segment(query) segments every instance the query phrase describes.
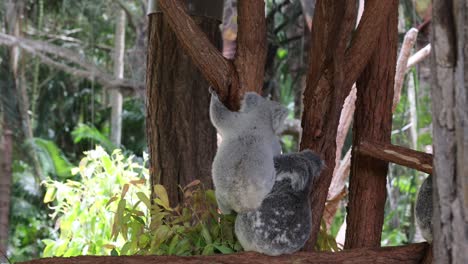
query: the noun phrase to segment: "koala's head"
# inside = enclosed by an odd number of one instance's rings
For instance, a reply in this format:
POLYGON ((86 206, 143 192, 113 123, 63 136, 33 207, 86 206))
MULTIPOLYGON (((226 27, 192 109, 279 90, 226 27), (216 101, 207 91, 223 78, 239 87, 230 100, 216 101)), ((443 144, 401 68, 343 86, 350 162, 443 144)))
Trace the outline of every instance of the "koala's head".
POLYGON ((241 103, 241 107, 240 112, 248 119, 244 124, 246 128, 259 128, 259 127, 272 129, 275 134, 279 133, 283 127, 284 121, 288 115, 287 110, 285 107, 278 103, 264 98, 260 95, 254 92, 245 93, 244 97, 241 103))

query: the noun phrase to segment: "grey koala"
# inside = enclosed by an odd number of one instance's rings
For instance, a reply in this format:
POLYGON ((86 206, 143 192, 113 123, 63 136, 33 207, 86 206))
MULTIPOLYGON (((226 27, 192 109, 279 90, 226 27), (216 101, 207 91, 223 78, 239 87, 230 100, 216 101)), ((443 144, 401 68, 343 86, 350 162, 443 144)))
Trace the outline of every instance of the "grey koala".
POLYGON ((275 184, 271 192, 264 200, 260 208, 255 211, 238 214, 235 223, 235 232, 238 239, 245 251, 254 251, 274 256, 293 253, 303 247, 310 235, 311 229, 311 215, 309 197, 313 184, 319 176, 324 165, 323 161, 309 149, 301 152, 283 155, 275 157, 275 167, 277 172, 277 176, 275 184))
POLYGON ((277 135, 280 131, 287 115, 287 109, 278 103, 266 99, 255 93, 251 92, 245 94, 239 112, 233 112, 229 110, 221 103, 216 94, 212 92, 210 108, 210 117, 213 124, 222 137, 222 141, 219 146, 212 165, 212 173, 218 205, 222 213, 227 214, 233 210, 237 212, 245 212, 257 209, 265 197, 271 190, 274 184, 276 176, 273 158, 281 153, 281 147, 277 135))
POLYGON ((432 193, 433 195, 432 179, 432 175, 429 175, 424 181, 420 187, 417 197, 416 201, 415 210, 415 214, 416 222, 421 231, 422 236, 427 242, 432 243, 433 238, 432 233, 432 224, 433 206, 432 193))

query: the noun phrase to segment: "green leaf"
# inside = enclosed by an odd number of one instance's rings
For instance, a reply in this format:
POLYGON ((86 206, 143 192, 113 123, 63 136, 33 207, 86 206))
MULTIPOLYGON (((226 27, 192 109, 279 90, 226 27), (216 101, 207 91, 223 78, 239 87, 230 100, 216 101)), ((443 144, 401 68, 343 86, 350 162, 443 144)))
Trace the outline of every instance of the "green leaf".
POLYGON ((207 244, 212 244, 212 238, 208 230, 204 224, 202 224, 201 234, 207 244))
POLYGON ((55 197, 57 189, 56 190, 55 186, 48 186, 47 189, 46 194, 44 196, 43 202, 46 203, 47 203, 51 202, 55 200, 55 197))
POLYGON ((216 244, 212 245, 223 254, 230 254, 235 252, 230 248, 223 245, 216 244))
POLYGON ((109 152, 113 151, 116 147, 109 139, 96 128, 92 126, 89 126, 84 124, 80 124, 71 132, 72 136, 75 143, 78 143, 85 139, 93 140, 97 142, 105 148, 109 152))
POLYGON ((168 196, 165 187, 159 184, 155 184, 153 188, 155 194, 159 197, 160 201, 160 203, 158 203, 166 209, 170 209, 168 196))
POLYGON ((149 210, 151 207, 151 203, 149 199, 145 193, 141 192, 137 192, 136 194, 140 201, 144 203, 149 210))
POLYGON ((175 235, 171 240, 169 244, 168 253, 169 255, 173 255, 175 253, 176 245, 178 244, 179 240, 179 236, 177 235, 175 235))
POLYGON ((202 255, 213 255, 214 253, 214 248, 212 244, 209 244, 205 246, 203 250, 202 255))
POLYGON ((68 160, 65 156, 60 150, 54 142, 47 140, 39 138, 34 138, 27 142, 31 145, 36 149, 42 163, 48 163, 52 165, 52 169, 51 173, 63 178, 67 178, 72 176, 72 173, 71 173, 73 166, 68 160))
POLYGON ((113 256, 119 256, 118 252, 115 248, 111 250, 110 255, 113 256))

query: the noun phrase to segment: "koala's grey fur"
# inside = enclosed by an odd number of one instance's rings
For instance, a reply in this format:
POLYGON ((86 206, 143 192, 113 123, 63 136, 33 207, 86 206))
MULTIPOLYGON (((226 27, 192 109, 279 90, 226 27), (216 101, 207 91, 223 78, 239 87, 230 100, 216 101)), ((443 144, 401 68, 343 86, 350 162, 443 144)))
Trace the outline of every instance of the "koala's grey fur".
POLYGON ((227 214, 233 210, 237 212, 245 212, 257 209, 261 204, 266 195, 270 192, 275 182, 276 175, 274 165, 274 156, 281 154, 281 148, 277 134, 281 130, 287 114, 287 109, 278 103, 266 99, 255 93, 246 93, 239 112, 232 112, 225 107, 213 92, 210 107, 210 117, 213 124, 222 137, 222 141, 218 148, 213 164, 212 173, 218 205, 222 213, 227 214))
POLYGON ((303 247, 310 235, 311 229, 311 215, 309 197, 313 183, 318 177, 324 165, 322 160, 310 150, 275 157, 275 166, 277 173, 277 178, 274 186, 271 192, 264 200, 260 208, 253 212, 241 213, 237 215, 235 226, 235 232, 238 239, 245 251, 254 251, 274 256, 293 253, 303 247))
POLYGON ((432 179, 432 175, 429 175, 424 181, 421 186, 418 193, 416 201, 415 210, 415 215, 417 224, 421 231, 422 236, 427 242, 432 243, 433 238, 432 233, 432 224, 433 206, 432 193, 433 195, 432 179))

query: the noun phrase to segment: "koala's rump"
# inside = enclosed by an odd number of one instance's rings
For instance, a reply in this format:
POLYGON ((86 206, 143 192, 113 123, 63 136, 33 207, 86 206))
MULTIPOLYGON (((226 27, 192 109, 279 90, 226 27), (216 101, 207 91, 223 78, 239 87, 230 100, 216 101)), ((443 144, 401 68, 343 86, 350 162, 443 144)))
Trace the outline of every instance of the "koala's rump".
POLYGON ((241 244, 245 250, 252 250, 270 255, 276 255, 292 253, 302 248, 310 235, 311 227, 311 214, 308 199, 301 194, 294 193, 290 187, 288 191, 284 192, 284 188, 279 188, 282 192, 275 192, 276 184, 271 194, 267 196, 258 210, 251 212, 239 214, 236 220, 235 231, 241 244))
POLYGON ((220 146, 213 162, 213 179, 215 187, 216 195, 228 204, 237 212, 249 211, 258 208, 265 197, 271 190, 274 184, 275 174, 271 144, 260 138, 246 138, 243 140, 224 140, 220 146))

